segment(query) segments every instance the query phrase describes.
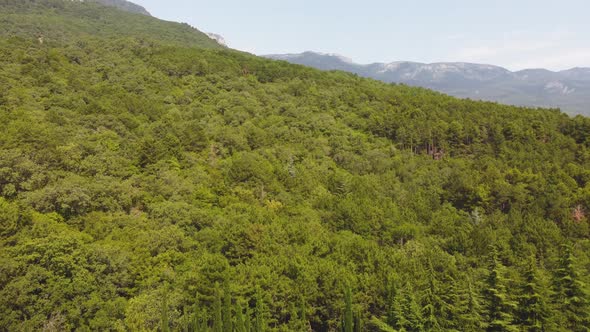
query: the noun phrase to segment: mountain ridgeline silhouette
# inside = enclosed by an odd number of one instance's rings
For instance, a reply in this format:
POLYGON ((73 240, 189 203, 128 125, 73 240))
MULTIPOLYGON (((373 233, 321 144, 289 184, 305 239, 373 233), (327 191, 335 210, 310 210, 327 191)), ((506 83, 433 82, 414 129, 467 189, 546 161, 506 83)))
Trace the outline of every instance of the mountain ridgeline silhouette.
POLYGON ((308 66, 323 70, 341 70, 390 83, 401 83, 428 88, 461 98, 491 101, 522 106, 560 108, 566 113, 590 115, 590 68, 577 68, 556 72, 543 69, 530 69, 513 72, 501 67, 490 65, 466 63, 438 63, 428 64, 404 61, 388 63, 377 63, 365 65, 357 64, 341 56, 314 52, 305 52, 300 54, 265 55, 265 57, 308 66))

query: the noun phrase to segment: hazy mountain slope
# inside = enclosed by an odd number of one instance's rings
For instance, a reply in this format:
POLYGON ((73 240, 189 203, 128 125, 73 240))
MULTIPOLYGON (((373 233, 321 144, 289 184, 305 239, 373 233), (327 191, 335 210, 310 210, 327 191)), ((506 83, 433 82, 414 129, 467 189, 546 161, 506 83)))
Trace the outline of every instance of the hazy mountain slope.
POLYGON ((223 47, 203 33, 187 24, 163 21, 146 15, 133 15, 121 10, 89 1, 84 2, 57 0, 3 0, 0 15, 1 28, 0 36, 7 37, 20 37, 28 39, 37 39, 41 38, 44 43, 66 42, 82 36, 106 38, 115 38, 132 37, 164 42, 171 45, 213 48, 223 48, 223 47))
POLYGON ((512 72, 498 66, 463 63, 442 63, 426 64, 409 62, 379 63, 367 65, 356 64, 337 56, 311 52, 306 52, 301 54, 271 55, 265 56, 277 60, 283 60, 324 70, 342 70, 351 72, 359 75, 393 83, 402 83, 434 89, 457 97, 486 100, 523 106, 560 108, 571 114, 590 114, 590 68, 576 68, 559 72, 553 72, 541 69, 535 69, 512 72))

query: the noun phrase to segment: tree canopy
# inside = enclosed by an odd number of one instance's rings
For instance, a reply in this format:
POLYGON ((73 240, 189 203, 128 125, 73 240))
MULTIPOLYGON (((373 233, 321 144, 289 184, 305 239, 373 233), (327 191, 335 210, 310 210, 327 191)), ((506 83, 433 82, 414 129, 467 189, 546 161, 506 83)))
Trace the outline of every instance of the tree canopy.
POLYGON ((587 314, 590 259, 588 212, 590 205, 590 119, 582 117, 570 118, 558 110, 532 109, 457 99, 424 89, 382 83, 340 72, 323 72, 214 46, 190 27, 87 3, 52 0, 28 1, 0 0, 0 311, 0 330, 219 330, 228 325, 239 331, 391 331, 424 331, 539 330, 539 326, 585 331, 590 327, 587 314))

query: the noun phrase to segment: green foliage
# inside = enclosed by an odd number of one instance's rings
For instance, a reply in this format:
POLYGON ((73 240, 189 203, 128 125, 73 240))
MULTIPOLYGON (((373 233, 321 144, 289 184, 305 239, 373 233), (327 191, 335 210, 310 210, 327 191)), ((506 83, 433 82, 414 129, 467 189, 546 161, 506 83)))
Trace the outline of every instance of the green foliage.
POLYGON ((555 286, 555 297, 556 305, 560 313, 560 325, 571 331, 588 331, 590 328, 589 313, 590 307, 588 301, 588 296, 585 291, 585 284, 580 280, 571 247, 564 245, 562 248, 562 254, 556 275, 555 286))
POLYGON ((242 307, 237 303, 236 304, 234 308, 234 309, 236 313, 235 324, 235 331, 238 332, 248 332, 243 315, 242 307))
POLYGON ((223 319, 222 296, 219 284, 215 283, 215 295, 213 307, 213 332, 223 332, 224 328, 223 323, 224 323, 223 319))
POLYGON ((539 276, 534 258, 532 258, 528 264, 523 276, 524 278, 521 284, 521 295, 519 296, 518 311, 518 321, 525 331, 545 331, 549 325, 549 307, 547 294, 545 290, 546 288, 539 276))
POLYGON ((350 287, 346 287, 345 290, 344 294, 345 306, 344 311, 342 328, 343 332, 353 332, 355 327, 353 315, 352 302, 352 297, 350 287))
POLYGON ((489 258, 488 273, 486 280, 484 292, 486 327, 486 331, 500 332, 503 331, 517 331, 517 329, 513 324, 514 319, 512 315, 515 305, 509 297, 509 294, 506 288, 506 282, 503 275, 503 267, 498 258, 497 248, 491 245, 489 258))
POLYGON ((161 312, 161 323, 160 331, 163 332, 169 332, 170 330, 169 316, 168 299, 168 293, 166 288, 164 292, 161 305, 162 305, 161 312))
POLYGON ((223 306, 222 311, 223 331, 233 331, 231 304, 231 293, 229 279, 225 277, 223 284, 223 306))
POLYGON ((83 2, 52 0, 28 1, 0 0, 0 313, 0 330, 115 330, 154 331, 168 325, 171 330, 224 330, 229 325, 248 331, 335 331, 341 327, 344 315, 361 329, 478 331, 546 328, 581 330, 588 329, 589 240, 590 177, 589 124, 585 117, 570 118, 556 110, 529 109, 453 98, 423 89, 382 83, 339 72, 322 72, 220 48, 190 27, 83 2), (355 284, 349 307, 343 299, 342 284, 355 284), (521 266, 534 255, 534 270, 521 266), (492 243, 499 253, 486 261, 492 243), (569 250, 560 251, 559 243, 571 243, 569 250), (164 307, 162 285, 169 285, 164 307), (554 279, 550 293, 545 280, 554 279))
POLYGON ((254 332, 262 332, 266 331, 267 326, 265 320, 265 306, 262 297, 261 290, 259 286, 256 287, 255 302, 254 317, 255 319, 253 329, 254 332))

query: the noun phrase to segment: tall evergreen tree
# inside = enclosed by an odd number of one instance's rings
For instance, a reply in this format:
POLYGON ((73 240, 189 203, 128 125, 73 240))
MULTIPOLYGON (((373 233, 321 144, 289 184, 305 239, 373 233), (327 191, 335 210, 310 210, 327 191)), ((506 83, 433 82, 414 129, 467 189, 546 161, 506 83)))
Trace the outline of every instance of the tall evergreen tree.
POLYGON ((161 332, 169 332, 170 330, 169 316, 168 299, 168 293, 167 286, 168 288, 167 284, 164 288, 163 297, 161 305, 161 326, 160 328, 161 332))
POLYGON ((262 300, 262 296, 260 287, 257 286, 256 291, 256 296, 255 317, 255 332, 264 332, 266 329, 264 317, 264 304, 262 300))
POLYGON ((224 332, 223 330, 222 307, 222 297, 219 285, 217 282, 215 285, 214 307, 213 310, 213 332, 224 332))
POLYGON ((223 331, 233 331, 232 321, 231 302, 231 292, 230 288, 229 277, 225 277, 223 284, 223 302, 222 311, 223 331))
POLYGON ((352 298, 351 291, 349 286, 346 286, 345 289, 344 295, 345 303, 343 323, 343 331, 346 332, 353 332, 354 321, 353 319, 352 298))
POLYGON ((439 292, 441 294, 439 295, 443 305, 442 316, 439 318, 440 328, 446 331, 455 331, 462 330, 459 326, 460 307, 459 286, 457 281, 450 275, 445 275, 443 280, 438 284, 441 285, 439 292))
POLYGON ((309 323, 307 319, 307 306, 305 298, 302 296, 300 299, 299 317, 300 325, 300 327, 299 325, 301 331, 307 331, 309 323))
POLYGON ((385 323, 391 326, 395 326, 396 324, 395 303, 396 299, 397 291, 395 280, 396 279, 393 273, 387 277, 386 287, 385 290, 386 312, 385 323))
POLYGON ((519 288, 521 293, 519 297, 518 306, 518 322, 524 331, 538 332, 546 330, 546 324, 548 316, 548 308, 546 299, 541 288, 542 286, 537 271, 535 259, 531 258, 525 271, 523 280, 519 288))
POLYGON ((424 328, 429 331, 437 331, 441 330, 441 325, 438 321, 444 319, 446 308, 447 310, 447 305, 440 296, 439 284, 436 278, 434 270, 431 264, 429 264, 429 268, 427 272, 427 285, 422 300, 422 315, 424 323, 424 328))
POLYGON ((388 312, 387 323, 389 325, 396 329, 401 330, 405 327, 409 325, 409 323, 404 314, 404 311, 402 305, 402 298, 399 294, 392 299, 392 303, 390 304, 390 308, 388 312))
POLYGON ((236 312, 235 321, 235 332, 246 332, 246 328, 243 313, 242 308, 239 303, 235 303, 235 314, 236 312))
POLYGON ((359 310, 360 311, 356 311, 354 315, 354 332, 360 332, 364 331, 364 327, 363 324, 361 311, 359 310))
POLYGON ((555 305, 558 310, 563 321, 561 323, 563 327, 571 331, 587 331, 590 329, 589 314, 590 309, 587 295, 584 290, 584 285, 580 278, 576 269, 574 255, 570 246, 563 246, 561 258, 559 262, 559 267, 556 272, 555 281, 555 305))
POLYGON ((253 332, 253 330, 251 318, 252 314, 250 309, 251 308, 247 307, 246 308, 244 323, 245 331, 248 332, 253 332))
POLYGON ((409 283, 405 288, 403 295, 402 307, 403 315, 405 319, 405 325, 401 325, 401 328, 403 328, 407 331, 423 331, 423 324, 424 324, 420 306, 417 302, 413 289, 409 283))
POLYGON ((459 306, 458 323, 457 323, 459 330, 469 332, 482 331, 482 323, 480 297, 470 279, 468 279, 467 284, 459 295, 459 306))
POLYGON ((207 331, 208 329, 208 323, 207 312, 204 308, 201 312, 197 307, 194 312, 191 323, 191 328, 189 329, 193 332, 207 331))
POLYGON ((488 275, 486 279, 484 292, 485 312, 485 317, 486 331, 493 332, 516 331, 513 321, 514 321, 512 313, 514 309, 515 305, 509 298, 506 289, 502 269, 503 267, 498 258, 497 250, 495 246, 491 246, 488 267, 488 275))

